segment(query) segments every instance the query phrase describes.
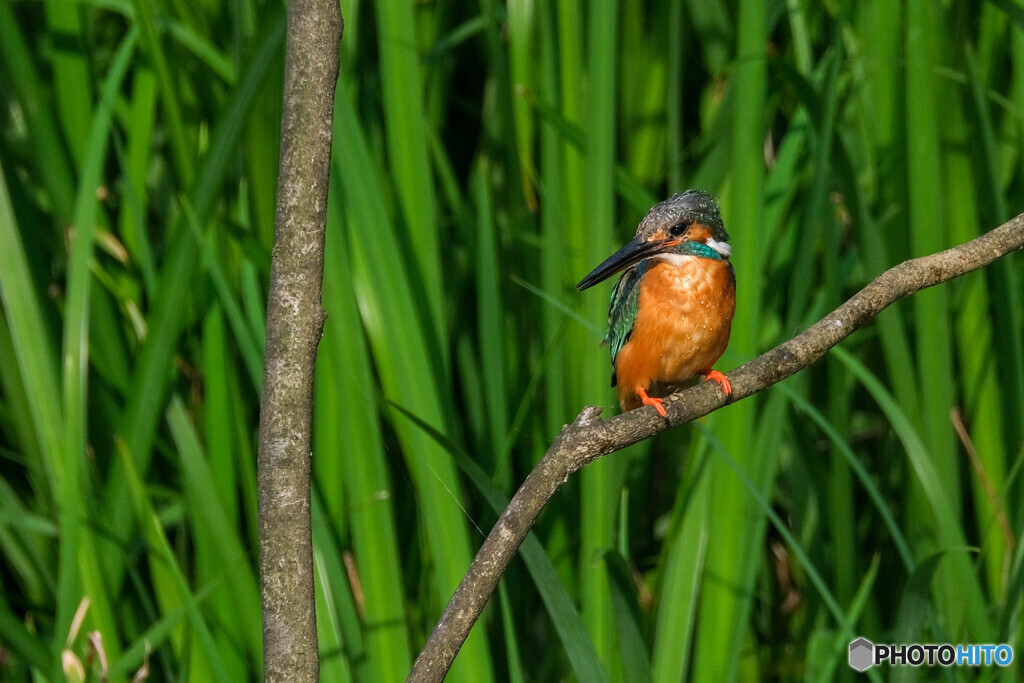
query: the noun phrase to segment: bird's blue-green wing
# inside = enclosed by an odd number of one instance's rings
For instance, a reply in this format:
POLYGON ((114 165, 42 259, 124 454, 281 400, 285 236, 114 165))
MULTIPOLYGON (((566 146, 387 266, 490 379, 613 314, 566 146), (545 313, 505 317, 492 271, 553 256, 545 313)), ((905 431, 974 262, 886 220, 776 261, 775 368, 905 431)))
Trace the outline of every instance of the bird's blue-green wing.
MULTIPOLYGON (((614 368, 617 355, 629 339, 635 324, 637 316, 640 284, 646 270, 647 259, 624 272, 613 291, 611 296, 609 310, 608 331, 605 339, 610 348, 612 364, 614 368)), ((613 371, 612 386, 616 385, 616 378, 613 371)))

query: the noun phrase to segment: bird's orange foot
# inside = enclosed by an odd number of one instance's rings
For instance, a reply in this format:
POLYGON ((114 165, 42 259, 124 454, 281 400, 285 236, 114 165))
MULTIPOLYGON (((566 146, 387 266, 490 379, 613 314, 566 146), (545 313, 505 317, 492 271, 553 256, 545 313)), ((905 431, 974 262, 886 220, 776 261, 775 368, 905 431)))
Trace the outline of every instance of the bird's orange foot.
POLYGON ((724 393, 727 397, 731 394, 732 390, 731 384, 725 375, 714 369, 709 369, 701 372, 705 377, 705 381, 714 381, 720 385, 724 393))
POLYGON ((641 400, 642 404, 648 406, 653 406, 662 417, 667 417, 667 412, 663 404, 663 399, 649 396, 644 388, 638 387, 636 391, 637 395, 641 400))

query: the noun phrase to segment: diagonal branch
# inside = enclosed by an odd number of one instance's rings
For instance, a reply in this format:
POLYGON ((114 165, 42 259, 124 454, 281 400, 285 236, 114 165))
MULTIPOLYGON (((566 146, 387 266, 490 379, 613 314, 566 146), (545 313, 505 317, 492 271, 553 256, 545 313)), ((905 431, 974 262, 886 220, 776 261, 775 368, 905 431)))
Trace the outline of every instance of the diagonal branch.
MULTIPOLYGON (((542 509, 568 477, 592 461, 669 429, 705 416, 727 403, 715 383, 703 383, 675 394, 664 402, 669 418, 659 418, 654 410, 637 409, 602 421, 600 407, 585 407, 572 424, 564 427, 552 446, 523 483, 488 535, 416 661, 407 680, 417 682, 442 680, 514 554, 536 521, 542 509)), ((894 302, 916 292, 986 266, 1007 253, 1024 247, 1024 213, 1003 225, 971 241, 945 251, 906 261, 884 272, 845 303, 810 328, 728 374, 732 387, 731 401, 737 401, 762 390, 813 364, 826 352, 894 302)))

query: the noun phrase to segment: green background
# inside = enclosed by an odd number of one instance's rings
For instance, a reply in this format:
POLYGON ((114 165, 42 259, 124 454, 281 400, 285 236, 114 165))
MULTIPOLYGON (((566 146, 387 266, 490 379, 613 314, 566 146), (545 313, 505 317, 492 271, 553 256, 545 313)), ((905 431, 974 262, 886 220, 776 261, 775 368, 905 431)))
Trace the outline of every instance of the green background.
MULTIPOLYGON (((966 241, 1014 215, 1024 204, 1024 5, 1018 2, 617 0, 345 1, 324 282, 325 331, 319 352, 314 425, 314 540, 323 681, 400 681, 500 508, 556 435, 587 404, 617 412, 602 335, 610 283, 578 295, 572 285, 627 239, 649 206, 673 192, 694 186, 717 194, 733 244, 739 298, 731 345, 717 368, 729 370, 804 329, 891 265, 966 241)), ((189 0, 0 1, 0 679, 52 681, 102 673, 87 636, 98 631, 111 681, 128 680, 147 661, 151 680, 247 680, 261 674, 261 639, 256 564, 255 441, 279 141, 284 15, 281 2, 189 0)), ((989 268, 899 302, 808 370, 744 402, 589 466, 557 493, 455 663, 450 681, 851 680, 846 644, 860 634, 876 642, 1008 642, 1019 654, 1010 669, 872 670, 873 678, 1021 679, 1024 572, 1024 257, 1015 253, 989 268)))

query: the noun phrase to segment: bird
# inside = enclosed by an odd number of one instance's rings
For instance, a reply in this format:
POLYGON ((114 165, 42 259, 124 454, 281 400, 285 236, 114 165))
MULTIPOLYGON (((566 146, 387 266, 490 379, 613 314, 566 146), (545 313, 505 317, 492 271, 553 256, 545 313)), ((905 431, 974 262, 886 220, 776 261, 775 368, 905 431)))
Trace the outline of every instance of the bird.
POLYGON ((727 398, 733 390, 727 377, 713 367, 727 348, 736 302, 736 276, 730 260, 732 251, 717 201, 707 192, 692 189, 674 195, 654 206, 639 224, 634 238, 593 270, 576 285, 580 292, 624 270, 611 294, 605 343, 609 344, 613 369, 611 386, 617 386, 622 411, 652 405, 663 418, 668 418, 662 399, 698 374, 719 384, 727 398))

